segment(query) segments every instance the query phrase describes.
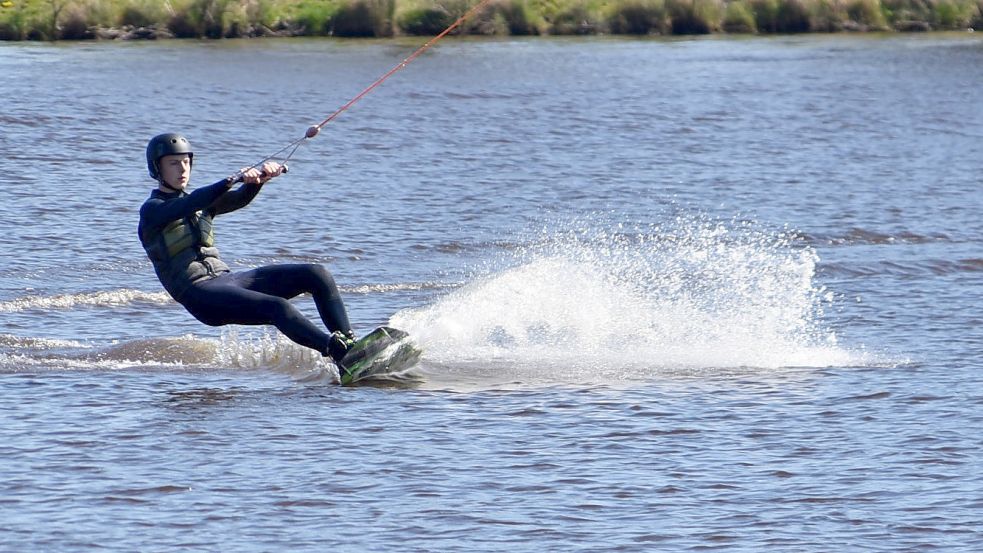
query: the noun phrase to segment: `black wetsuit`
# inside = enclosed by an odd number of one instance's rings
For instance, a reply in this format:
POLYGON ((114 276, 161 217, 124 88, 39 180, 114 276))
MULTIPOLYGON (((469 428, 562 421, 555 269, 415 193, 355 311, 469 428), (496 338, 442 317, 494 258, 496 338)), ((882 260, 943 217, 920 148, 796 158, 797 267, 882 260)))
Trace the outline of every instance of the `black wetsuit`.
POLYGON ((250 203, 262 185, 247 184, 230 191, 224 180, 189 193, 154 190, 140 209, 139 236, 161 282, 170 295, 200 321, 211 326, 230 324, 258 325, 271 323, 294 342, 327 354, 331 337, 308 320, 287 300, 305 292, 312 294, 320 316, 328 331, 350 333, 351 329, 343 303, 333 278, 327 270, 316 264, 293 264, 268 266, 233 274, 219 257, 212 234, 212 218, 242 208, 250 203))

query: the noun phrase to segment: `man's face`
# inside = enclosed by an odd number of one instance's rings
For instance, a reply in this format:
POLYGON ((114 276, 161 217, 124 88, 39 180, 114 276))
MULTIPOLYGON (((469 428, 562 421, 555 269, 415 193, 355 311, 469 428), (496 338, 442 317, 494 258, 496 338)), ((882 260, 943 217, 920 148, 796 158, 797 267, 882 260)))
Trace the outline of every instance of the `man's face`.
POLYGON ((164 155, 159 161, 159 170, 163 181, 172 188, 178 190, 184 190, 187 186, 190 178, 191 170, 191 157, 186 154, 164 155))

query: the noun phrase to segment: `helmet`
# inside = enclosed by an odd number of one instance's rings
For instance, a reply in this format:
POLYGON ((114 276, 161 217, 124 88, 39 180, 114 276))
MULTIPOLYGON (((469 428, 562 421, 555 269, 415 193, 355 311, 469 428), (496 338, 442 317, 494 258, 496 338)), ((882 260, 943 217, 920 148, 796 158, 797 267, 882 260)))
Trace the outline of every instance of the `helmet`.
POLYGON ((189 142, 183 136, 173 133, 165 133, 153 137, 147 145, 146 154, 148 170, 152 178, 156 179, 160 178, 158 162, 164 156, 168 155, 187 154, 193 162, 193 153, 189 142))

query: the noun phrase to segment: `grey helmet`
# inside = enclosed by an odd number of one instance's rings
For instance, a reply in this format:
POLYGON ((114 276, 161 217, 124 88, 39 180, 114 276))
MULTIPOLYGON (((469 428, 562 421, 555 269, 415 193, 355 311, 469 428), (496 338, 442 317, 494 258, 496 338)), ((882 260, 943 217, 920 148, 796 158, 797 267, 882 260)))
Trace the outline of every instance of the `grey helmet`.
POLYGON ((163 156, 170 155, 187 154, 193 163, 193 152, 187 139, 178 134, 172 133, 165 133, 153 137, 147 145, 146 154, 148 170, 152 178, 156 179, 160 179, 159 161, 163 156))

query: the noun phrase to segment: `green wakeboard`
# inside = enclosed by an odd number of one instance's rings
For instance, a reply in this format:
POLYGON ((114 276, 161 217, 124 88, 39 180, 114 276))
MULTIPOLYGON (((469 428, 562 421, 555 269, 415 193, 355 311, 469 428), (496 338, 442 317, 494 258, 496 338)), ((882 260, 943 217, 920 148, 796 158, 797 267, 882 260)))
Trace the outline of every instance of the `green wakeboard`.
POLYGON ((412 341, 405 331, 389 327, 379 327, 356 342, 338 364, 341 385, 351 385, 361 380, 393 374, 407 370, 416 364, 422 352, 412 341))

